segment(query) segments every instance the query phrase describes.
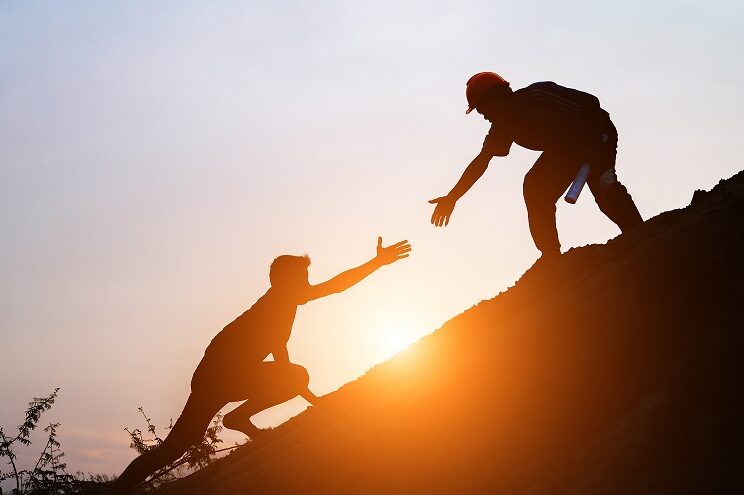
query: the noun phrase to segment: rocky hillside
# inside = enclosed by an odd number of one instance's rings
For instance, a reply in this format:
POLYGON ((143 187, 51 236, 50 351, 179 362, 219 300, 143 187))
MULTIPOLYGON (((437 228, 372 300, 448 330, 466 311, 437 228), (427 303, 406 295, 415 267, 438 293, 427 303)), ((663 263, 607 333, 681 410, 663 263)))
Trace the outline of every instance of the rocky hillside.
POLYGON ((662 213, 635 231, 602 244, 573 249, 551 265, 532 268, 509 290, 464 312, 401 354, 330 395, 327 400, 207 468, 166 488, 168 494, 358 494, 605 493, 742 493, 744 483, 744 171, 706 192, 696 191, 688 208, 662 213))

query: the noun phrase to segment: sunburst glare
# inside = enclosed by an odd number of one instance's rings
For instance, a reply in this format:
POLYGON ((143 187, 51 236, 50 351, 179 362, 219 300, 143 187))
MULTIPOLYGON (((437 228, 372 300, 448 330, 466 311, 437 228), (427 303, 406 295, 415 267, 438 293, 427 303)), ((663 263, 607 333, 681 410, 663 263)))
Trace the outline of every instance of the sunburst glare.
POLYGON ((411 345, 415 339, 412 331, 403 324, 391 324, 382 329, 380 333, 380 346, 384 359, 389 358, 401 352, 411 345))

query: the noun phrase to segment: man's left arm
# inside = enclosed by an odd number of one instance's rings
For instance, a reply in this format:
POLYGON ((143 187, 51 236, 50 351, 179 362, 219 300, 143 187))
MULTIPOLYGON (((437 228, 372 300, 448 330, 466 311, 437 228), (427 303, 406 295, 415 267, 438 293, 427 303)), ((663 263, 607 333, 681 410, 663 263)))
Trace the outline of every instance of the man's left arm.
POLYGON ((273 361, 279 363, 286 364, 290 363, 287 349, 285 344, 281 346, 278 346, 272 350, 273 361))
POLYGON ((386 247, 382 247, 382 238, 378 236, 377 252, 376 256, 369 261, 357 267, 347 270, 325 282, 312 286, 311 285, 300 304, 336 293, 342 292, 356 284, 384 265, 390 264, 401 259, 408 257, 411 247, 407 240, 401 241, 390 246, 386 247))
MULTIPOLYGON (((278 346, 272 351, 273 361, 280 364, 291 364, 289 360, 288 352, 285 343, 285 345, 278 346)), ((316 405, 320 402, 322 398, 317 396, 306 387, 301 391, 297 394, 302 397, 312 405, 316 405)))

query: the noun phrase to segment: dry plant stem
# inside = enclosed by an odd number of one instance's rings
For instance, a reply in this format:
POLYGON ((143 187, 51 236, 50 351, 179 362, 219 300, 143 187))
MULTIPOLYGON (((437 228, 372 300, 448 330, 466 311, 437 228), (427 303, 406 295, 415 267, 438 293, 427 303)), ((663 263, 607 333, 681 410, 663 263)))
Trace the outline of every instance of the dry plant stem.
POLYGON ((10 445, 17 440, 18 436, 12 441, 8 441, 1 428, 0 430, 0 436, 2 436, 3 443, 5 444, 5 448, 8 453, 8 457, 10 461, 13 471, 14 476, 16 483, 16 490, 20 492, 20 479, 19 475, 14 459, 15 455, 13 453, 10 449, 10 445))
MULTIPOLYGON (((164 468, 160 471, 151 476, 149 480, 151 482, 161 477, 171 471, 175 469, 188 462, 188 459, 184 458, 170 466, 164 468)), ((241 446, 239 445, 232 445, 234 446, 227 447, 220 449, 214 451, 215 454, 226 451, 235 449, 241 446)))

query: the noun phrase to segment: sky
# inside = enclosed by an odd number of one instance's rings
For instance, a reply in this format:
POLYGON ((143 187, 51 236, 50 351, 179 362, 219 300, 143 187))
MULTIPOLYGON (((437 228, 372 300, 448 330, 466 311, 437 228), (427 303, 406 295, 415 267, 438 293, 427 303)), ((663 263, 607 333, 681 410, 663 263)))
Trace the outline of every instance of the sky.
MULTIPOLYGON (((0 1, 0 352, 0 424, 7 429, 21 423, 26 402, 60 387, 60 396, 45 421, 61 421, 60 437, 71 470, 116 474, 133 458, 123 427, 144 427, 136 407, 143 406, 157 426, 177 417, 188 395, 191 375, 211 338, 267 290, 269 263, 280 254, 309 254, 311 282, 319 282, 373 257, 378 234, 388 243, 408 238, 415 249, 410 258, 382 268, 350 291, 300 307, 289 346, 291 360, 308 368, 314 393, 329 393, 476 303, 509 288, 539 255, 529 236, 521 180, 539 153, 514 146, 508 157, 494 159, 484 177, 458 204, 447 229, 432 228, 430 199, 447 193, 481 145, 489 124, 475 113, 465 116, 465 81, 476 71, 495 70, 516 88, 547 79, 597 95, 619 130, 618 176, 631 192, 644 218, 687 205, 695 189, 707 189, 744 168, 738 144, 744 134, 743 3, 734 1, 676 2, 427 1, 325 2, 254 1, 70 2, 0 1)), ((558 225, 564 249, 608 240, 619 233, 585 191, 577 205, 558 204, 558 225)), ((307 406, 298 398, 255 417, 260 426, 277 425, 307 406)), ((242 435, 226 434, 228 442, 243 441, 242 435)))

